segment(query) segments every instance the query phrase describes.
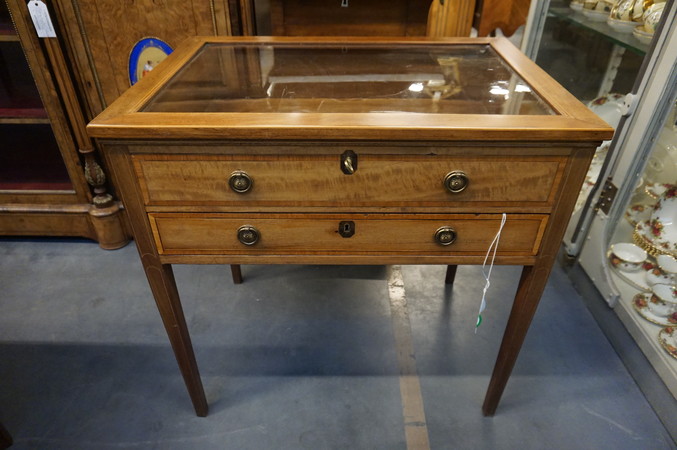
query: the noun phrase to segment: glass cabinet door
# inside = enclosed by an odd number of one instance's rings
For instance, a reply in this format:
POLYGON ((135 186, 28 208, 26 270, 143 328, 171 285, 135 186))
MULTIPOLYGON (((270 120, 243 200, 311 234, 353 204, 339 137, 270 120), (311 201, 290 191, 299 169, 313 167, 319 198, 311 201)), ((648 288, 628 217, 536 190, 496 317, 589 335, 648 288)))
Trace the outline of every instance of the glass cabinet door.
POLYGON ((18 37, 14 29, 6 4, 3 0, 0 5, 0 191, 72 191, 72 185, 56 139, 52 130, 49 118, 44 108, 18 37))
POLYGON ((616 153, 602 174, 607 188, 597 193, 595 201, 599 206, 594 212, 579 259, 581 266, 629 331, 673 396, 677 398, 677 254, 677 33, 674 25, 677 12, 677 3, 670 1, 665 8, 665 23, 653 43, 653 48, 647 58, 645 71, 638 85, 626 118, 621 123, 611 146, 616 153), (606 207, 601 206, 606 197, 611 198, 606 207))

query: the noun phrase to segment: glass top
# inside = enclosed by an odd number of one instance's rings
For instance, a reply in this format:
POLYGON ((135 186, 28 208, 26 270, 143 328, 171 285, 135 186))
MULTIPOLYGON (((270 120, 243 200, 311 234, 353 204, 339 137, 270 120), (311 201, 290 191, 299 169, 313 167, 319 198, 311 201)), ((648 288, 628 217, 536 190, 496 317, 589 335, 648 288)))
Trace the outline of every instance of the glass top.
POLYGON ((381 46, 377 45, 300 44, 232 44, 210 43, 203 46, 196 54, 141 110, 145 112, 213 112, 262 113, 390 113, 395 112, 461 114, 554 115, 554 111, 502 59, 490 46, 486 44, 381 46))

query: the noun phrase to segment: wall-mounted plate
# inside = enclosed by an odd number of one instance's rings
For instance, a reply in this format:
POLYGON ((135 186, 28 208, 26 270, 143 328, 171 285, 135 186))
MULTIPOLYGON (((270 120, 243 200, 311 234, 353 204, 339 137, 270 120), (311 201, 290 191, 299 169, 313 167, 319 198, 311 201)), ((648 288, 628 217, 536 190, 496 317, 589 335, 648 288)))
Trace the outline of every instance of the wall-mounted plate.
POLYGON ((130 52, 129 61, 129 72, 130 84, 133 85, 145 75, 152 70, 174 50, 168 44, 161 40, 156 38, 144 38, 136 43, 130 52))

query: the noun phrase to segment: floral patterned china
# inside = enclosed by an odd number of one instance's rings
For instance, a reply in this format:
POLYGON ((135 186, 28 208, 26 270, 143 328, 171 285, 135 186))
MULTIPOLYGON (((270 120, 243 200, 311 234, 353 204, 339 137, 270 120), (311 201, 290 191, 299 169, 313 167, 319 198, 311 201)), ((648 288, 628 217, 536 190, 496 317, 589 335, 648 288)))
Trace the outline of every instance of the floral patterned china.
POLYGON ((642 22, 645 11, 653 4, 653 0, 619 0, 612 7, 609 14, 610 18, 620 21, 633 21, 638 24, 642 22))
POLYGON ((673 357, 677 359, 677 327, 669 326, 661 329, 658 335, 658 339, 662 347, 673 357))
POLYGON ((612 8, 614 4, 613 1, 607 0, 585 0, 582 11, 585 16, 589 19, 593 21, 603 22, 606 21, 612 8))
POLYGON ((641 293, 634 296, 632 303, 635 310, 646 320, 660 326, 666 326, 677 325, 677 312, 669 316, 661 316, 657 315, 649 308, 650 300, 653 294, 641 293))
POLYGON ((650 183, 645 186, 645 190, 646 194, 655 199, 657 199, 666 192, 669 188, 674 186, 672 184, 664 183, 650 183))
POLYGON ((636 226, 633 235, 634 242, 653 256, 664 254, 677 257, 677 213, 677 185, 665 184, 655 184, 651 185, 647 185, 646 192, 658 192, 660 188, 665 188, 655 205, 649 220, 639 222, 636 226), (652 187, 650 191, 649 186, 652 187))
MULTIPOLYGON (((674 283, 671 275, 662 270, 658 265, 652 265, 652 268, 646 272, 646 281, 649 286, 653 286, 659 284, 665 284, 669 285, 674 283)), ((660 255, 668 257, 670 257, 666 255, 660 255)))
POLYGON ((633 204, 627 209, 625 213, 625 217, 631 225, 636 226, 639 222, 648 220, 650 216, 652 209, 651 205, 639 204, 633 204))
POLYGON ((659 241, 668 244, 668 248, 673 251, 677 250, 677 185, 671 185, 661 196, 655 205, 650 219, 650 223, 652 235, 659 241))
POLYGON ((647 252, 638 246, 630 243, 617 243, 610 246, 610 261, 613 267, 625 272, 636 272, 640 270, 647 257, 647 252))
POLYGON ((664 2, 660 3, 656 3, 652 5, 647 8, 643 15, 643 31, 653 34, 657 27, 659 22, 665 6, 664 2))
POLYGON ((672 284, 675 284, 677 281, 677 259, 671 256, 667 255, 660 255, 656 258, 659 267, 662 272, 672 280, 672 284))

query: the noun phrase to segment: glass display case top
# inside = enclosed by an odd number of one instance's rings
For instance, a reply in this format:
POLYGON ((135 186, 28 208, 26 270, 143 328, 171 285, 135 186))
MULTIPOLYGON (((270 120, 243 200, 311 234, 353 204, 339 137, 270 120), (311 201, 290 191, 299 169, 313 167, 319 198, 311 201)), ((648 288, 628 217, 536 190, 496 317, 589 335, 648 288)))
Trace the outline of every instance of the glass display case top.
POLYGON ((386 113, 395 112, 444 114, 556 115, 555 111, 487 44, 428 45, 408 46, 316 44, 207 43, 140 109, 144 112, 316 113, 386 113))

